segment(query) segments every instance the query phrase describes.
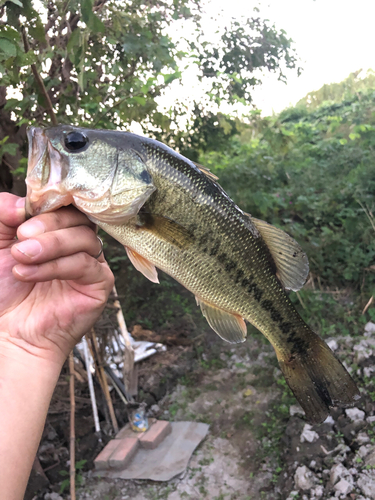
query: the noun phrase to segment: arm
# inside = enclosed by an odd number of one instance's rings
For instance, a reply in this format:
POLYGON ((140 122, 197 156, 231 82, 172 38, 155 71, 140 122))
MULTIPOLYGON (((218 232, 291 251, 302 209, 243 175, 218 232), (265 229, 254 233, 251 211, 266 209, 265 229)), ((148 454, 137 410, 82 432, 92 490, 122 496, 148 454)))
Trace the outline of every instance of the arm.
POLYGON ((42 432, 50 400, 64 362, 71 349, 92 326, 101 313, 113 286, 113 276, 103 257, 96 259, 92 256, 98 254, 100 246, 92 225, 84 215, 71 207, 65 208, 53 213, 41 215, 25 222, 24 200, 6 193, 0 193, 0 433, 0 500, 22 500, 29 475, 42 432))

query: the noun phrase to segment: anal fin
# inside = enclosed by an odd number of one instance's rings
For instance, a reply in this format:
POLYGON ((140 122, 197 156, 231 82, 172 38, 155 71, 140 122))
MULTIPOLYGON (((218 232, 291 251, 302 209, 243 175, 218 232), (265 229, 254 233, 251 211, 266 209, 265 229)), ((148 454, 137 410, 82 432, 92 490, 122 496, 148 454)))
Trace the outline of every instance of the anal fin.
POLYGON ((130 248, 125 246, 126 251, 129 259, 137 270, 141 272, 147 279, 154 283, 159 283, 158 274, 156 268, 152 263, 130 248))
POLYGON ((247 328, 244 320, 241 316, 232 314, 209 304, 196 297, 197 302, 200 306, 203 314, 207 320, 211 328, 224 340, 231 343, 241 343, 245 341, 247 333, 247 328))

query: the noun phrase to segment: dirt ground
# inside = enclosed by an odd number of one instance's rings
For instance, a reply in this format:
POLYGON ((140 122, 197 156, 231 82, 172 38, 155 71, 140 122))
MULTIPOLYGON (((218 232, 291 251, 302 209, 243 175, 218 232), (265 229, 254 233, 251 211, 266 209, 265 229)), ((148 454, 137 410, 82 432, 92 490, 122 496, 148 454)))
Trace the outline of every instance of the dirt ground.
MULTIPOLYGON (((145 361, 141 369, 140 386, 143 396, 151 402, 149 413, 161 419, 202 421, 210 425, 209 435, 195 452, 185 473, 167 483, 144 481, 106 480, 92 477, 92 460, 100 447, 93 433, 90 412, 84 417, 84 409, 88 402, 84 396, 76 397, 80 408, 77 428, 79 439, 77 450, 79 459, 84 457, 88 460, 79 475, 82 483, 77 492, 78 500, 166 499, 170 500, 191 499, 233 500, 238 499, 331 499, 335 498, 363 500, 375 498, 375 427, 375 406, 372 392, 364 388, 372 387, 369 379, 375 368, 375 343, 370 332, 363 332, 367 335, 360 338, 345 337, 329 341, 339 357, 355 368, 363 396, 356 409, 344 410, 333 410, 332 415, 321 425, 309 426, 285 385, 272 350, 259 335, 240 346, 229 346, 213 338, 209 356, 198 346, 176 346, 145 361)), ((43 455, 48 455, 48 444, 56 450, 56 435, 67 434, 63 405, 58 417, 50 415, 39 454, 42 465, 48 463, 43 455)), ((33 498, 57 500, 70 498, 67 492, 60 493, 62 476, 56 483, 33 498)), ((66 469, 68 458, 67 448, 58 454, 66 469)), ((116 414, 126 420, 125 411, 117 406, 116 414)), ((55 400, 66 406, 66 398, 60 394, 55 400)), ((46 473, 52 482, 56 476, 51 468, 46 473)), ((65 388, 63 376, 57 391, 65 388)), ((107 433, 112 432, 108 424, 107 433)))

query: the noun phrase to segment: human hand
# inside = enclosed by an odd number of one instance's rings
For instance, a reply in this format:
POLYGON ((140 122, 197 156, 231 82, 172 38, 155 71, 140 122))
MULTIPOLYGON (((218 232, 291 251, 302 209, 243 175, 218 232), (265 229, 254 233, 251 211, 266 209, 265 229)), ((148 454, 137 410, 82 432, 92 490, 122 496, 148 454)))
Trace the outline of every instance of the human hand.
POLYGON ((95 233, 94 226, 85 215, 72 207, 63 208, 58 211, 37 216, 25 222, 24 200, 8 193, 0 193, 0 352, 9 347, 25 351, 33 355, 62 365, 70 351, 80 339, 92 326, 101 313, 113 286, 114 278, 102 254, 97 260, 94 256, 100 252, 100 243, 95 233), (38 255, 31 256, 33 249, 38 255))

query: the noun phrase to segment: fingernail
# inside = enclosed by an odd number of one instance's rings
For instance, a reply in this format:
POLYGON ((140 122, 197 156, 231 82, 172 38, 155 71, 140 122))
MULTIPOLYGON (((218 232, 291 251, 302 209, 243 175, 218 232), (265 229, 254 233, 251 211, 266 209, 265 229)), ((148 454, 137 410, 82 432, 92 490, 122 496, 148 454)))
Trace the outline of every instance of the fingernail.
POLYGON ((33 237, 44 233, 45 231, 45 227, 43 223, 41 221, 32 219, 33 220, 28 221, 22 225, 20 226, 19 231, 22 235, 23 236, 27 238, 33 237))
POLYGON ((26 240, 26 241, 16 244, 15 247, 16 249, 25 255, 29 257, 35 257, 41 253, 42 249, 42 247, 40 243, 36 240, 26 240))
POLYGON ((23 277, 30 277, 35 274, 36 274, 39 268, 40 267, 35 265, 29 266, 24 265, 20 264, 22 265, 16 265, 14 268, 17 274, 23 277))

